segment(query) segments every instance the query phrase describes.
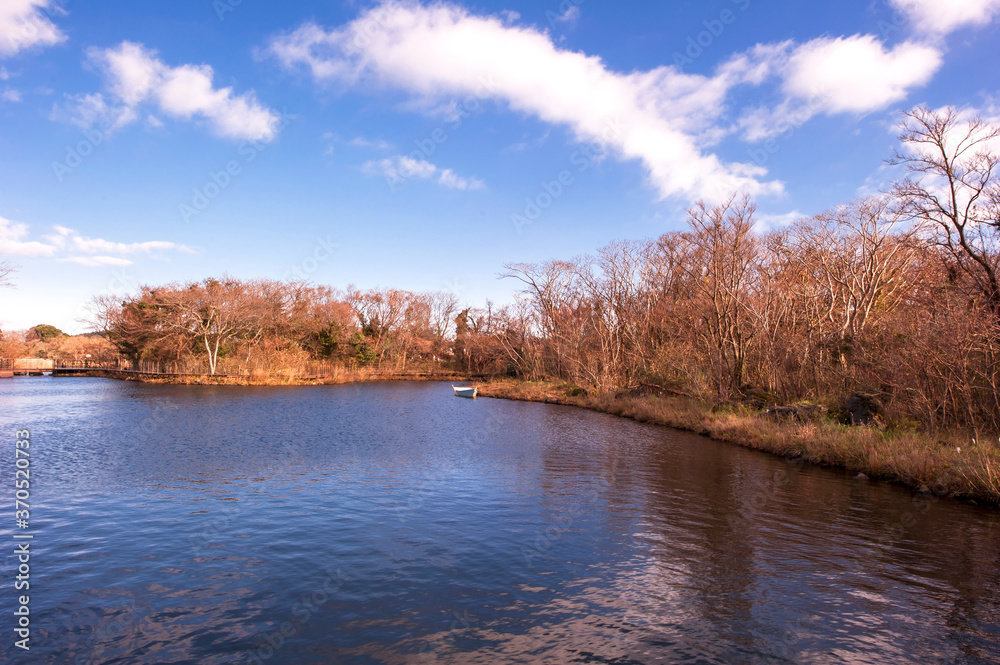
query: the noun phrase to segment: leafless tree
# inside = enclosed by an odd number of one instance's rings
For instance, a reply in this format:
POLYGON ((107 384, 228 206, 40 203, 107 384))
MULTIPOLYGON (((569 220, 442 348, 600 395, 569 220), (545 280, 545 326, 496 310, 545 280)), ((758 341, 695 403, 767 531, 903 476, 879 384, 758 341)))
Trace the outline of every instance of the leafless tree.
POLYGON ((970 277, 995 313, 1000 316, 1000 192, 997 170, 998 158, 994 145, 1000 136, 1000 127, 991 126, 978 117, 970 117, 952 108, 933 111, 923 106, 904 113, 903 128, 899 138, 903 148, 894 152, 889 164, 906 166, 911 176, 895 185, 894 191, 905 214, 926 226, 937 243, 948 252, 955 266, 970 277))
POLYGON ((863 343, 864 335, 876 315, 888 315, 915 286, 915 273, 908 270, 919 245, 914 228, 906 228, 898 210, 894 210, 890 198, 883 196, 873 196, 854 201, 817 217, 814 223, 800 226, 800 240, 804 243, 799 255, 805 258, 811 256, 819 268, 820 297, 824 304, 824 318, 834 328, 836 337, 835 345, 840 363, 846 362, 845 353, 849 345, 863 343))
POLYGON ((0 288, 9 288, 13 287, 13 283, 9 278, 20 268, 14 265, 9 261, 5 260, 0 262, 0 288))
POLYGON ((751 303, 751 292, 754 284, 760 242, 753 230, 756 207, 749 196, 735 197, 714 207, 700 202, 688 212, 692 230, 685 237, 691 251, 682 267, 704 302, 701 318, 705 325, 704 334, 714 351, 715 362, 726 371, 720 376, 719 392, 721 396, 732 390, 738 390, 744 384, 748 349, 757 330, 751 303))

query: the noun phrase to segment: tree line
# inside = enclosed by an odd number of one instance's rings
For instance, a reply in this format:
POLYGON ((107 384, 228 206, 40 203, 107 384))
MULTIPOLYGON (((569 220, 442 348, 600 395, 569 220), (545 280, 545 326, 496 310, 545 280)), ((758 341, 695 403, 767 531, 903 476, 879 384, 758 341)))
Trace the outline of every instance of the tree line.
POLYGON ((193 359, 204 363, 207 374, 272 372, 314 361, 373 366, 403 371, 412 366, 439 362, 451 355, 450 329, 457 310, 458 297, 447 293, 416 293, 397 289, 339 290, 323 286, 263 279, 247 280, 227 277, 153 287, 145 286, 125 300, 110 294, 93 299, 94 327, 104 331, 122 355, 134 363, 188 366, 193 359))
POLYGON ((300 283, 225 279, 145 288, 125 300, 98 299, 98 325, 125 356, 137 360, 177 361, 194 356, 203 358, 213 374, 223 362, 263 370, 310 358, 402 369, 418 364, 445 364, 460 371, 568 381, 587 392, 608 393, 648 386, 711 400, 733 400, 754 392, 785 403, 808 399, 832 402, 857 391, 878 395, 896 417, 933 430, 953 427, 1000 430, 1000 394, 997 383, 1000 355, 1000 187, 996 173, 999 129, 955 110, 919 108, 905 114, 899 146, 889 162, 906 173, 889 191, 864 197, 782 228, 758 230, 754 201, 739 194, 718 205, 698 203, 687 214, 687 228, 651 240, 614 242, 592 255, 535 264, 509 264, 504 275, 520 285, 511 305, 461 308, 455 295, 382 289, 342 291, 300 283))

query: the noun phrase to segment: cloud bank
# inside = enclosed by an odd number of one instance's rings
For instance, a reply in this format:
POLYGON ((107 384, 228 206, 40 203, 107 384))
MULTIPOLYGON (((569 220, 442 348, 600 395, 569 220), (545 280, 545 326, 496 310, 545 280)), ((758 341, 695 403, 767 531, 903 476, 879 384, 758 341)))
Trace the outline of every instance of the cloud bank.
POLYGON ((912 39, 890 46, 874 35, 824 37, 801 43, 762 44, 724 60, 710 75, 686 74, 675 65, 628 73, 612 71, 601 58, 560 48, 546 31, 516 24, 517 15, 483 16, 449 3, 423 5, 415 1, 389 0, 344 25, 329 29, 311 22, 271 39, 265 50, 287 68, 305 68, 318 83, 353 87, 374 86, 410 93, 418 108, 440 109, 457 97, 474 95, 549 123, 569 128, 580 142, 596 143, 621 159, 640 161, 661 197, 718 199, 737 189, 758 195, 782 193, 783 184, 769 179, 759 164, 723 161, 712 151, 717 143, 734 132, 751 142, 768 139, 817 115, 862 114, 883 110, 907 98, 914 90, 928 83, 943 63, 943 52, 936 37, 963 26, 991 21, 1000 0, 891 0, 916 25, 912 39), (758 86, 773 84, 779 101, 738 111, 735 120, 729 120, 732 91, 741 86, 758 86))
POLYGON ((432 107, 456 96, 478 95, 549 123, 567 126, 581 142, 598 143, 624 158, 643 161, 653 183, 664 197, 675 195, 716 198, 735 188, 759 194, 781 192, 781 183, 762 181, 767 172, 753 164, 725 163, 699 146, 699 132, 708 128, 708 120, 721 111, 725 92, 749 74, 742 62, 726 64, 714 77, 684 74, 673 67, 663 67, 647 72, 624 74, 611 71, 600 58, 557 48, 548 35, 533 28, 510 25, 510 17, 477 16, 458 6, 439 4, 427 7, 412 3, 387 2, 342 27, 328 30, 311 23, 271 40, 267 50, 288 67, 306 67, 318 81, 355 85, 365 82, 405 90, 432 107))
MULTIPOLYGON (((253 91, 237 95, 231 87, 217 88, 213 85, 214 72, 210 66, 188 64, 172 67, 162 62, 155 52, 140 44, 125 41, 115 48, 87 50, 88 64, 101 73, 105 81, 105 91, 72 97, 67 106, 55 115, 86 128, 102 124, 109 132, 138 120, 143 106, 152 106, 167 117, 185 121, 200 119, 208 123, 216 134, 227 139, 270 141, 276 137, 281 122, 278 113, 260 104, 253 91)), ((151 115, 153 125, 160 121, 151 115)))
POLYGON ((917 31, 928 35, 943 36, 963 27, 987 25, 1000 13, 1000 0, 890 0, 891 5, 908 16, 914 23, 917 31))
POLYGON ((53 3, 49 0, 3 0, 0 4, 0 57, 10 57, 24 50, 38 47, 51 46, 65 41, 66 37, 52 21, 43 14, 42 10, 49 8, 53 3))
POLYGON ((193 249, 177 243, 162 241, 152 241, 133 243, 125 243, 83 236, 74 230, 60 225, 53 226, 54 233, 42 237, 41 241, 28 239, 29 229, 27 225, 0 217, 0 254, 12 256, 54 258, 63 262, 70 262, 88 266, 126 266, 134 264, 130 257, 171 252, 194 253, 193 249))

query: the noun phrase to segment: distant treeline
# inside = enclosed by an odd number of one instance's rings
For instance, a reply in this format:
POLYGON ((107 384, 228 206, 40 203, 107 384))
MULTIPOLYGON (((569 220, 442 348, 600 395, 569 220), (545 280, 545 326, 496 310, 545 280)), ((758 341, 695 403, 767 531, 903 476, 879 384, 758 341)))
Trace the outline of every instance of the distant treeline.
POLYGON ((781 229, 755 229, 755 206, 748 196, 736 196, 721 205, 698 204, 689 211, 687 229, 646 241, 613 243, 593 255, 535 265, 510 264, 505 274, 523 285, 513 305, 462 309, 454 294, 422 294, 390 289, 340 291, 298 283, 224 279, 146 288, 125 300, 98 300, 99 325, 123 354, 136 361, 174 361, 203 356, 213 374, 223 362, 246 369, 265 371, 311 358, 403 369, 416 364, 445 364, 461 371, 566 380, 589 392, 606 393, 646 386, 725 402, 754 392, 785 403, 808 399, 834 403, 857 391, 876 395, 897 422, 919 424, 932 432, 940 428, 1000 429, 1000 396, 997 383, 1000 357, 1000 187, 995 173, 997 129, 953 110, 908 112, 899 152, 890 160, 911 173, 886 193, 863 198, 781 229))
POLYGON ((456 295, 444 293, 415 293, 396 289, 340 290, 298 282, 266 280, 243 280, 225 277, 192 283, 145 287, 124 301, 108 295, 95 300, 98 325, 123 355, 136 363, 182 363, 192 357, 204 358, 208 374, 271 372, 317 360, 390 368, 402 371, 415 364, 422 365, 452 360, 454 319, 458 313, 456 295))

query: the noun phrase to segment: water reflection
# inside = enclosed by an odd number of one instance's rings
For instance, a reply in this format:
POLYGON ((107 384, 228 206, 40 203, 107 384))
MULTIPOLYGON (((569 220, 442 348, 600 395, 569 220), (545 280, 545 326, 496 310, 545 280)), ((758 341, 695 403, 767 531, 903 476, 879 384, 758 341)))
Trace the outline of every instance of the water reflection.
POLYGON ((31 378, 0 382, 0 428, 32 426, 39 556, 33 607, 38 632, 32 663, 410 663, 414 662, 985 663, 1000 661, 1000 523, 997 512, 935 499, 688 435, 570 408, 452 397, 449 387, 432 384, 380 384, 319 388, 266 389, 154 386, 100 380, 31 378))

